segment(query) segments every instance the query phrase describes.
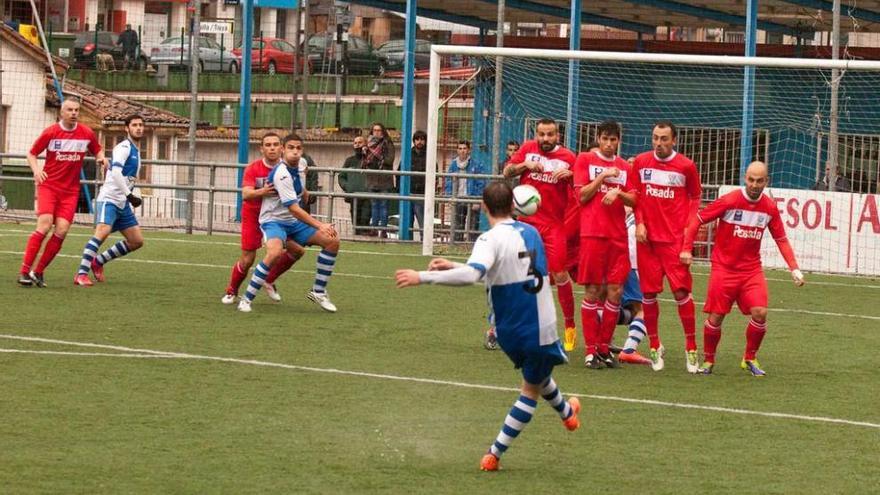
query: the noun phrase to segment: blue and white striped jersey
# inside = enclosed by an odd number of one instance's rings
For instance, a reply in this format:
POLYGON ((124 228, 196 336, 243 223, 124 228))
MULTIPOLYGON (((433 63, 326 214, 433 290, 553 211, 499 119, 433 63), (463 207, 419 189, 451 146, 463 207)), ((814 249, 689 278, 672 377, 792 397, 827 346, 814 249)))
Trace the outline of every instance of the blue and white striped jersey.
POLYGON ((537 230, 530 225, 512 220, 507 220, 498 223, 491 229, 480 236, 476 242, 467 264, 482 272, 488 290, 490 308, 493 313, 495 326, 500 335, 508 332, 512 335, 526 337, 537 332, 539 345, 548 345, 558 340, 556 325, 556 313, 550 284, 544 247, 537 230))
POLYGON ((288 224, 293 224, 299 221, 289 212, 289 206, 295 203, 299 204, 303 192, 303 188, 298 169, 291 169, 285 162, 281 161, 272 169, 267 178, 267 182, 274 185, 277 195, 263 197, 259 218, 260 225, 270 222, 276 222, 288 224))
POLYGON ((113 148, 110 167, 106 172, 104 182, 98 194, 97 201, 109 202, 120 208, 124 208, 127 194, 134 188, 140 165, 140 154, 138 149, 127 137, 113 148), (120 184, 113 180, 112 174, 120 173, 128 190, 127 192, 120 184))

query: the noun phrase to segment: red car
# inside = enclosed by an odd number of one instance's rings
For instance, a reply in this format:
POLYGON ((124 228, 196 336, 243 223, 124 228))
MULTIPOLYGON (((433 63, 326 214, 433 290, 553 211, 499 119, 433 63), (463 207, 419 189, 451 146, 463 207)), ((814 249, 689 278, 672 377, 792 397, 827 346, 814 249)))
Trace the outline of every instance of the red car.
MULTIPOLYGON (((270 74, 283 73, 293 73, 294 46, 283 39, 275 38, 254 38, 252 52, 252 71, 263 72, 270 74)), ((300 72, 304 65, 305 59, 302 54, 298 60, 300 72)), ((232 51, 236 56, 241 57, 242 50, 240 46, 232 51)))

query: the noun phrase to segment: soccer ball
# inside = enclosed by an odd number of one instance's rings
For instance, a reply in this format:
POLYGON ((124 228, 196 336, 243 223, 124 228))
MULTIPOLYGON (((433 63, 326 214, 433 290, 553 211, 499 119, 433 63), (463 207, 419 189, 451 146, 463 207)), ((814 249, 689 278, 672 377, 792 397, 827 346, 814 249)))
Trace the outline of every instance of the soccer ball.
POLYGON ((530 185, 518 185, 513 190, 513 200, 515 213, 519 216, 530 216, 536 214, 541 202, 541 197, 539 191, 534 187, 530 185))

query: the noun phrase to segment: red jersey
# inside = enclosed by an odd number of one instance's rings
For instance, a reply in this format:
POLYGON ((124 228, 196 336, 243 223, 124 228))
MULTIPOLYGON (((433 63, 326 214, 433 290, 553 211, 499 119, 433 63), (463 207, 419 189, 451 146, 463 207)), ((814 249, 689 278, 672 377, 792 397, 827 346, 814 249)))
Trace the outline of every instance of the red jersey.
MULTIPOLYGON (((253 162, 246 167, 243 177, 242 183, 242 187, 251 187, 257 189, 264 187, 266 184, 266 179, 271 171, 274 167, 268 166, 262 158, 253 162)), ((242 205, 242 219, 251 218, 256 221, 259 215, 262 204, 262 198, 255 198, 257 199, 243 200, 242 205)))
POLYGON ((577 157, 574 169, 574 188, 579 202, 581 188, 591 183, 607 168, 616 167, 621 171, 617 177, 609 177, 605 178, 596 193, 586 204, 581 205, 580 212, 580 235, 584 236, 619 239, 623 240, 627 239, 626 214, 623 202, 619 197, 612 204, 607 206, 602 203, 605 194, 612 189, 620 189, 624 192, 631 192, 633 188, 631 167, 627 162, 618 156, 608 158, 598 153, 580 153, 577 157))
POLYGON ((37 156, 46 151, 45 163, 43 170, 48 175, 42 185, 58 191, 72 192, 77 191, 80 185, 80 174, 85 156, 88 151, 95 156, 102 149, 93 131, 83 124, 77 123, 73 130, 67 131, 57 122, 44 130, 34 143, 30 151, 32 155, 37 156))
MULTIPOLYGON (((753 202, 748 198, 744 189, 739 189, 723 195, 697 214, 698 223, 704 224, 719 219, 711 261, 729 271, 742 272, 761 270, 760 250, 764 233, 767 227, 777 243, 786 239, 784 226, 776 204, 771 198, 763 194, 759 200, 753 202)), ((689 251, 692 246, 686 245, 682 249, 689 251)), ((689 235, 688 244, 693 244, 689 235)))
POLYGON ((651 242, 680 242, 684 235, 684 230, 699 207, 702 190, 699 174, 693 161, 676 152, 666 159, 658 159, 652 150, 636 156, 633 165, 633 185, 638 194, 635 212, 637 223, 644 223, 647 229, 647 237, 651 242))
POLYGON ((520 164, 528 161, 541 163, 543 167, 543 172, 537 172, 525 171, 520 177, 520 184, 526 184, 534 186, 539 192, 541 196, 541 205, 535 215, 520 218, 521 221, 538 226, 563 225, 571 191, 571 180, 558 181, 552 178, 553 171, 566 169, 572 170, 576 159, 575 154, 563 146, 558 146, 553 150, 547 153, 543 152, 535 139, 525 142, 509 160, 508 164, 520 164))

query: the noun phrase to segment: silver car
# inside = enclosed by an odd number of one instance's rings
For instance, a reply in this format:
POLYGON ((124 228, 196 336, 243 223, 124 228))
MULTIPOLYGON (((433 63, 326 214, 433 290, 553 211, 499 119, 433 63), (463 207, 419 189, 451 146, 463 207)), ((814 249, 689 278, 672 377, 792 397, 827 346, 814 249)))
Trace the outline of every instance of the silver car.
MULTIPOLYGON (((240 59, 227 47, 221 47, 216 41, 208 37, 200 37, 199 46, 199 64, 202 72, 213 71, 236 73, 240 67, 240 59)), ((188 68, 190 64, 189 37, 173 37, 163 40, 159 46, 152 49, 150 61, 155 65, 167 64, 173 68, 188 68)))

